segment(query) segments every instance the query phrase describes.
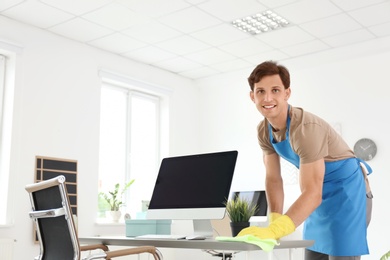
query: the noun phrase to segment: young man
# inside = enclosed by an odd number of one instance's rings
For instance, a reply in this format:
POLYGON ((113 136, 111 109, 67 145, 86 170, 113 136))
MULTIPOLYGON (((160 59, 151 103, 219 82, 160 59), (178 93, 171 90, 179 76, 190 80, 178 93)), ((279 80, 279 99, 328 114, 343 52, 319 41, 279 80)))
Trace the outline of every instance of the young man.
POLYGON ((249 76, 248 81, 251 88, 250 97, 258 110, 264 117, 258 126, 258 140, 263 153, 263 159, 266 171, 266 189, 270 213, 270 225, 266 228, 252 226, 241 231, 238 236, 250 234, 262 238, 271 238, 278 239, 293 232, 295 228, 304 222, 304 239, 315 241, 314 245, 305 251, 305 260, 357 260, 362 255, 369 253, 366 237, 366 231, 371 215, 372 197, 365 174, 362 167, 366 167, 371 172, 370 167, 363 161, 355 157, 354 153, 332 127, 322 119, 302 109, 289 105, 288 101, 291 94, 289 73, 286 68, 272 61, 267 61, 257 66, 249 76), (288 210, 283 214, 284 191, 281 173, 280 156, 299 168, 301 194, 288 210))

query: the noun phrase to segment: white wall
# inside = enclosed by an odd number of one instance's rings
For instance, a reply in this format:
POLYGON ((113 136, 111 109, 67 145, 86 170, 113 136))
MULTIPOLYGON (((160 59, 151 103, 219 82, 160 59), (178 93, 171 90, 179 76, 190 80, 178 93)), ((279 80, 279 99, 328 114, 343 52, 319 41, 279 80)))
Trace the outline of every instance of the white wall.
POLYGON ((27 214, 30 209, 28 194, 24 189, 25 185, 34 181, 35 156, 37 155, 78 160, 79 206, 79 236, 87 236, 101 234, 124 233, 124 226, 115 226, 103 227, 95 225, 97 202, 98 142, 100 89, 101 83, 98 73, 98 69, 104 69, 172 90, 170 97, 170 129, 169 154, 189 153, 199 150, 198 140, 198 91, 192 81, 155 68, 127 60, 116 55, 110 54, 8 19, 0 16, 0 42, 13 44, 22 48, 17 57, 14 122, 12 144, 11 186, 14 223, 11 227, 0 228, 0 237, 10 237, 18 240, 14 259, 31 259, 38 254, 38 246, 32 243, 32 223, 27 214))
MULTIPOLYGON (((371 138, 377 143, 378 149, 377 156, 369 163, 374 171, 370 178, 374 196, 374 205, 372 221, 368 231, 368 237, 371 254, 361 259, 377 259, 390 249, 386 235, 390 233, 390 226, 387 221, 390 211, 387 200, 390 167, 386 160, 390 155, 390 141, 387 137, 390 124, 388 120, 389 102, 389 96, 388 64, 390 60, 390 38, 379 41, 361 44, 350 47, 282 62, 290 69, 292 94, 290 102, 293 106, 299 106, 322 117, 332 124, 339 124, 342 135, 352 148, 357 139, 365 137, 371 138)), ((256 127, 258 123, 262 118, 249 98, 249 86, 246 81, 252 69, 197 81, 201 94, 201 109, 202 113, 201 132, 202 149, 218 149, 233 148, 238 149, 239 153, 232 190, 248 190, 265 188, 263 180, 265 175, 260 149, 257 144, 256 127)), ((298 185, 286 185, 288 204, 289 206, 299 193, 298 185)), ((284 259, 280 256, 276 255, 277 259, 284 259)))
MULTIPOLYGON (((18 241, 15 259, 30 259, 38 253, 38 247, 31 242, 32 225, 27 216, 29 205, 27 194, 24 190, 24 185, 33 181, 35 156, 39 155, 73 159, 77 159, 79 168, 79 235, 85 236, 123 232, 123 226, 96 226, 94 222, 96 205, 97 181, 99 106, 100 80, 97 73, 100 68, 109 70, 153 84, 172 89, 170 113, 169 155, 186 154, 201 151, 211 151, 237 149, 239 154, 232 190, 247 190, 264 188, 264 171, 261 160, 261 153, 256 140, 256 125, 261 118, 248 96, 249 89, 246 79, 252 69, 201 80, 196 82, 89 47, 5 18, 0 16, 0 42, 11 42, 21 47, 22 51, 17 56, 17 71, 15 99, 15 114, 11 172, 15 223, 10 227, 0 229, 0 237, 12 237, 18 241)), ((370 178, 375 196, 373 220, 369 229, 369 242, 372 254, 362 259, 377 259, 390 249, 384 234, 390 233, 390 227, 387 223, 389 212, 386 200, 386 187, 390 180, 389 169, 384 159, 390 155, 389 141, 386 137, 389 124, 387 112, 388 90, 387 69, 390 58, 389 38, 369 44, 359 44, 351 48, 332 51, 285 62, 292 74, 292 105, 301 106, 323 117, 332 123, 340 123, 343 136, 351 147, 360 137, 370 137, 378 143, 378 156, 370 163, 375 172, 370 178), (385 52, 374 54, 372 50, 385 52)), ((287 189, 290 200, 298 195, 297 185, 290 185, 287 189)), ((191 253, 192 259, 205 258, 203 252, 191 253)), ((184 255, 189 259, 188 250, 181 250, 177 255, 184 255)))

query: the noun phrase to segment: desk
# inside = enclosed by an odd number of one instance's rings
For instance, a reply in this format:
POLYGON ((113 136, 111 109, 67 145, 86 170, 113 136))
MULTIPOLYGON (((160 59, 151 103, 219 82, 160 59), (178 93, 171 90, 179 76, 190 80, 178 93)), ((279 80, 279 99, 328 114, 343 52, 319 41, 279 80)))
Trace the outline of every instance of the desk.
MULTIPOLYGON (((102 243, 107 245, 124 246, 138 246, 149 245, 157 247, 170 248, 195 249, 207 249, 231 251, 249 251, 262 250, 257 246, 252 244, 240 242, 227 242, 217 241, 213 239, 199 240, 183 240, 139 239, 130 237, 120 236, 110 236, 105 237, 85 237, 79 238, 80 244, 93 244, 102 243)), ((303 248, 311 246, 315 241, 309 240, 282 240, 279 245, 275 246, 274 249, 286 249, 303 248)))

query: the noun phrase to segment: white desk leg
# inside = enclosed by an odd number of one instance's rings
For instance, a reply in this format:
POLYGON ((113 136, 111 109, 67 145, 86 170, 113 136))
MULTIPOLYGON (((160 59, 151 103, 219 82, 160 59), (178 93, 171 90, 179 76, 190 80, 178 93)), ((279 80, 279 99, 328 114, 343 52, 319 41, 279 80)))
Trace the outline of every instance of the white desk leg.
MULTIPOLYGON (((293 260, 293 248, 289 248, 291 249, 288 249, 288 260, 293 260)), ((268 260, 273 260, 273 251, 270 252, 266 254, 268 254, 268 260)))
POLYGON ((273 251, 267 253, 268 255, 268 260, 273 260, 273 251))
POLYGON ((289 250, 289 260, 293 260, 293 250, 291 247, 289 250))

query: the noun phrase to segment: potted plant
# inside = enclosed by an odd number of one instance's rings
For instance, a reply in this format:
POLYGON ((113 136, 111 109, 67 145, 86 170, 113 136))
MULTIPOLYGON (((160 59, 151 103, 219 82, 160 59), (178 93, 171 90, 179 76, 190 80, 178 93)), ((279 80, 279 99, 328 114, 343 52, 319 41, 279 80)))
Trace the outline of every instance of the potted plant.
POLYGON ((120 190, 120 185, 119 183, 115 184, 114 189, 107 192, 100 192, 99 194, 99 198, 103 199, 107 206, 108 209, 109 207, 110 214, 114 222, 118 222, 121 215, 120 208, 120 207, 124 205, 124 203, 122 199, 123 195, 126 191, 133 183, 135 181, 134 179, 126 183, 120 190))
POLYGON ((385 260, 390 259, 390 251, 389 251, 381 257, 380 260, 385 260))
POLYGON ((249 220, 255 213, 258 209, 257 205, 253 204, 248 200, 237 196, 237 197, 234 198, 230 200, 225 203, 226 209, 228 216, 229 217, 231 222, 230 224, 232 231, 232 236, 236 236, 243 228, 251 226, 250 225, 249 220))

